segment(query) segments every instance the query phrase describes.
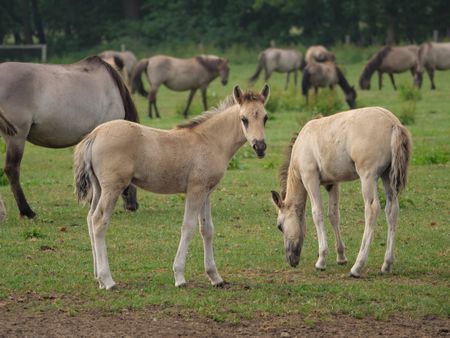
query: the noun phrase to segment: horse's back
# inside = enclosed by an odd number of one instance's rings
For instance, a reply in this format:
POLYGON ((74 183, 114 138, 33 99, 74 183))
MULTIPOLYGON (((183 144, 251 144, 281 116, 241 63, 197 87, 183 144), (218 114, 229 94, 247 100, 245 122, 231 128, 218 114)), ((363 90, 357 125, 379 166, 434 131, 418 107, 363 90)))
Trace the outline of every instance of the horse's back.
POLYGON ((331 85, 335 85, 338 81, 338 78, 336 68, 336 64, 333 62, 327 61, 329 62, 317 63, 315 62, 307 64, 303 72, 308 72, 310 75, 310 79, 311 85, 319 87, 326 87, 331 85))
POLYGON ((322 183, 329 183, 356 179, 359 171, 370 170, 385 171, 390 162, 391 156, 391 136, 393 125, 401 125, 397 118, 388 110, 378 107, 369 107, 344 112, 310 121, 302 129, 294 146, 294 150, 301 171, 311 172, 319 170, 322 183))
POLYGON ((268 48, 263 52, 264 54, 266 65, 268 68, 279 72, 288 72, 300 68, 302 58, 301 54, 297 50, 291 49, 272 48, 268 48))
POLYGON ((390 52, 385 56, 380 67, 380 69, 384 72, 392 73, 403 72, 416 66, 418 61, 418 47, 414 45, 410 45, 407 46, 392 47, 390 52))

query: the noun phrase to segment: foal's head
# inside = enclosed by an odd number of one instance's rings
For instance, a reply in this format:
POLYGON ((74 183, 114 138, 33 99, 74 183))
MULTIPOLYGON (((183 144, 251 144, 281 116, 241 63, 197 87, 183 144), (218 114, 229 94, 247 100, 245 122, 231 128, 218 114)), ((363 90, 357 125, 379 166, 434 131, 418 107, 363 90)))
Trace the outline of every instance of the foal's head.
POLYGON ((236 102, 240 107, 239 114, 243 131, 246 138, 256 153, 259 158, 263 158, 265 155, 266 146, 265 139, 265 134, 264 130, 268 117, 267 113, 264 107, 268 99, 270 91, 269 87, 267 83, 259 94, 251 92, 242 92, 239 86, 235 86, 233 92, 234 98, 236 102))

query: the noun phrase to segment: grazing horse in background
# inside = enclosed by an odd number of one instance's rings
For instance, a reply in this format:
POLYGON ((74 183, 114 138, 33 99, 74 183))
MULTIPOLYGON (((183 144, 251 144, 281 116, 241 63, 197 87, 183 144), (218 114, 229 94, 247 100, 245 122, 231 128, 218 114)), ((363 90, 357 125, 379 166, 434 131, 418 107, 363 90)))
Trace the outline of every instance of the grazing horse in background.
POLYGON ((418 56, 418 63, 416 71, 415 82, 420 89, 422 84, 423 78, 423 73, 425 69, 428 74, 431 84, 431 90, 437 89, 434 82, 434 70, 446 70, 450 69, 450 43, 441 43, 429 42, 421 45, 419 49, 418 56))
POLYGON ((335 55, 331 52, 327 50, 327 48, 321 45, 315 45, 309 47, 305 55, 305 60, 306 64, 314 63, 318 62, 335 61, 335 55))
POLYGON ((122 67, 126 73, 126 83, 130 84, 129 83, 129 82, 132 76, 134 68, 137 63, 137 59, 133 52, 127 51, 118 51, 108 50, 99 54, 100 57, 106 61, 107 60, 111 60, 116 59, 116 57, 120 58, 124 67, 122 67))
MULTIPOLYGON (((68 147, 77 143, 88 133, 101 123, 116 119, 123 119, 138 122, 137 112, 130 95, 120 75, 108 64, 95 55, 74 64, 60 65, 8 62, 0 64, 0 112, 17 128, 17 133, 13 135, 0 129, 1 136, 6 140, 6 153, 5 172, 8 178, 21 215, 30 218, 35 216, 26 199, 20 183, 20 166, 26 141, 43 147, 56 148, 68 147)), ((135 187, 130 187, 123 191, 127 209, 133 210, 137 208, 135 187)))
POLYGON ((348 83, 339 67, 333 62, 323 62, 317 63, 315 62, 307 64, 303 71, 302 88, 302 93, 305 97, 307 103, 308 101, 308 92, 310 87, 313 86, 317 96, 318 87, 328 87, 333 88, 337 84, 340 86, 344 93, 346 101, 350 108, 356 108, 356 99, 357 95, 355 89, 348 83))
POLYGON ((263 68, 266 76, 264 78, 267 82, 273 72, 287 73, 285 87, 285 91, 288 87, 290 74, 294 72, 294 83, 296 88, 297 84, 298 70, 303 69, 304 63, 302 55, 299 51, 292 49, 268 48, 259 54, 258 59, 258 65, 256 71, 249 81, 253 83, 256 82, 263 68))
POLYGON ((277 226, 283 233, 286 258, 290 265, 294 267, 298 265, 306 230, 305 209, 308 194, 311 201, 312 217, 316 227, 319 246, 319 257, 315 265, 318 270, 325 270, 328 251, 326 233, 324 225, 320 185, 324 185, 329 195, 329 207, 328 214, 335 233, 338 264, 346 264, 347 260, 340 232, 339 199, 339 183, 360 178, 365 207, 365 229, 359 253, 350 273, 354 277, 359 277, 366 263, 380 207, 377 189, 377 181, 381 177, 386 195, 386 205, 385 210, 388 226, 386 251, 381 271, 384 273, 391 272, 394 259, 394 247, 397 219, 399 210, 398 195, 406 184, 408 164, 411 154, 411 138, 408 131, 392 113, 385 109, 377 107, 369 107, 349 111, 310 121, 302 129, 297 138, 292 140, 288 159, 279 171, 282 188, 281 198, 277 192, 272 191, 272 199, 278 210, 277 226))
POLYGON ((109 267, 106 249, 105 236, 116 201, 121 191, 131 183, 151 192, 165 194, 186 193, 186 201, 180 242, 173 266, 176 287, 186 285, 184 272, 188 248, 198 221, 204 245, 204 264, 206 272, 213 286, 222 286, 224 282, 217 270, 213 254, 213 228, 210 196, 222 178, 232 157, 247 140, 260 158, 264 157, 266 148, 264 128, 268 117, 264 107, 269 95, 269 88, 266 84, 261 93, 246 92, 242 93, 238 86, 234 87, 233 96, 227 99, 217 108, 169 131, 151 128, 125 121, 113 121, 99 126, 92 132, 76 147, 74 157, 75 182, 79 200, 90 201, 90 209, 87 219, 92 246, 94 265, 94 274, 101 288, 112 289, 115 285, 109 267))
POLYGON ((382 47, 367 63, 359 79, 360 88, 364 90, 370 89, 370 80, 372 75, 376 70, 378 73, 378 78, 379 88, 381 91, 382 85, 382 77, 383 73, 388 73, 395 91, 397 89, 395 83, 393 73, 401 73, 410 70, 414 78, 414 76, 418 60, 418 47, 415 45, 409 45, 407 46, 400 46, 396 47, 386 46, 382 47))
POLYGON ((152 118, 152 106, 154 106, 158 119, 160 115, 156 102, 156 95, 161 84, 174 91, 183 91, 190 90, 190 94, 183 115, 187 119, 189 107, 196 92, 199 87, 201 90, 204 109, 207 110, 207 88, 212 81, 219 76, 223 85, 226 85, 228 81, 229 70, 228 59, 222 58, 212 55, 202 55, 188 59, 181 59, 163 55, 158 55, 139 61, 136 67, 131 82, 131 93, 138 91, 139 94, 149 98, 149 117, 152 118), (150 95, 144 88, 141 75, 145 71, 151 88, 150 95))

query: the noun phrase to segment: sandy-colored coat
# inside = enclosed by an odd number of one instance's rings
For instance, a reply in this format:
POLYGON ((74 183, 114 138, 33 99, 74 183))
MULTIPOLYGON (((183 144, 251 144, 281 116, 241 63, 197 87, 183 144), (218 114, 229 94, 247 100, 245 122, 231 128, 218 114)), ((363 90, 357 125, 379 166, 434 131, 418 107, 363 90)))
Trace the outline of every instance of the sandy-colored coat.
POLYGON ((418 62, 416 76, 416 85, 420 88, 422 84, 423 73, 426 69, 431 83, 431 90, 436 88, 434 81, 434 70, 446 70, 450 69, 450 43, 443 43, 429 42, 421 45, 419 49, 418 56, 418 62))
POLYGON ((99 54, 100 57, 106 60, 107 59, 113 59, 115 55, 116 56, 121 57, 119 58, 123 61, 124 67, 126 71, 126 75, 128 80, 131 79, 132 74, 135 66, 137 63, 137 59, 133 52, 127 51, 118 51, 108 50, 99 54))
POLYGON ((113 121, 99 126, 76 147, 74 158, 76 188, 80 200, 90 200, 91 206, 87 219, 91 238, 94 262, 94 274, 102 288, 110 289, 115 285, 110 272, 106 252, 105 235, 117 198, 125 187, 131 183, 151 192, 166 194, 186 193, 185 211, 179 248, 173 266, 176 286, 185 285, 184 270, 188 247, 193 235, 198 219, 204 242, 205 256, 205 270, 213 285, 221 285, 223 281, 218 272, 214 261, 212 245, 213 228, 211 214, 210 195, 222 178, 233 155, 247 140, 260 158, 265 155, 264 128, 267 116, 264 106, 269 94, 269 89, 266 85, 261 94, 243 93, 235 86, 234 96, 225 101, 218 109, 205 114, 178 128, 168 131, 151 128, 125 121, 113 121))
POLYGON ((385 257, 382 272, 390 272, 394 259, 394 245, 398 212, 398 194, 406 185, 407 170, 411 152, 411 138, 408 132, 390 111, 377 107, 369 107, 349 111, 310 121, 304 126, 293 144, 288 160, 282 170, 282 195, 272 192, 274 202, 279 210, 277 224, 283 232, 287 260, 293 266, 298 265, 306 229, 305 211, 307 195, 311 200, 312 215, 317 232, 319 247, 319 257, 316 263, 316 268, 321 270, 325 269, 328 248, 325 229, 320 185, 325 185, 329 195, 329 216, 336 238, 337 262, 344 265, 347 261, 339 225, 339 183, 360 178, 365 208, 365 228, 361 247, 356 261, 351 270, 351 276, 359 277, 366 263, 380 206, 377 190, 377 181, 381 176, 386 194, 386 216, 388 224, 388 234, 385 257))
POLYGON ((335 57, 334 54, 327 50, 327 48, 321 45, 313 45, 308 48, 305 55, 305 60, 306 64, 316 63, 318 62, 335 61, 335 57))

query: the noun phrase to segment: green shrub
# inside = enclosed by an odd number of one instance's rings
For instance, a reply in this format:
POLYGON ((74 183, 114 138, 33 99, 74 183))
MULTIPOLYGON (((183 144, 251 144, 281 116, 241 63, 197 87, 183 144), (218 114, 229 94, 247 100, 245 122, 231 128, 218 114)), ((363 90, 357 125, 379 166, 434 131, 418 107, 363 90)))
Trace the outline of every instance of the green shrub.
POLYGON ((321 89, 316 97, 310 92, 308 105, 305 106, 306 110, 314 114, 320 114, 324 116, 328 116, 343 110, 343 105, 344 103, 341 97, 338 95, 336 90, 332 90, 325 88, 326 89, 321 89))
POLYGON ((399 96, 402 101, 412 101, 416 102, 420 100, 421 100, 421 93, 419 89, 413 85, 411 84, 408 85, 404 84, 400 84, 399 87, 399 96))

